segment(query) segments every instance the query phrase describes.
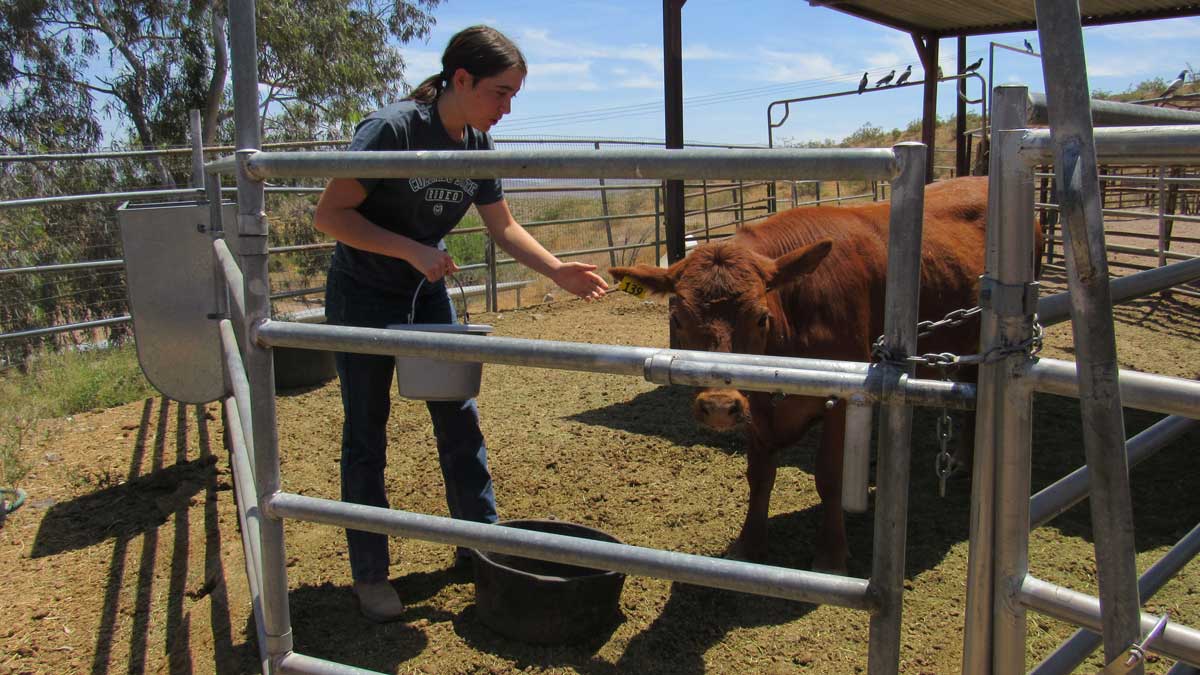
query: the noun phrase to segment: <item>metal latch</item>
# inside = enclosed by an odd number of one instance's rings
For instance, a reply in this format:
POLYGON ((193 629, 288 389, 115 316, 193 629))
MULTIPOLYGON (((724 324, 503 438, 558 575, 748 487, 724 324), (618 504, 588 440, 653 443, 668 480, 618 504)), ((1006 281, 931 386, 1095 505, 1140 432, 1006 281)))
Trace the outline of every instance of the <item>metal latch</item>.
POLYGON ((1146 662, 1146 651, 1152 642, 1161 636, 1169 619, 1169 614, 1164 614, 1140 643, 1132 645, 1103 669, 1097 675, 1125 675, 1146 662))
POLYGON ((993 278, 986 276, 980 276, 979 306, 992 309, 1000 316, 1027 316, 1035 313, 1037 309, 1038 282, 1031 282, 1019 284, 1004 284, 993 278))

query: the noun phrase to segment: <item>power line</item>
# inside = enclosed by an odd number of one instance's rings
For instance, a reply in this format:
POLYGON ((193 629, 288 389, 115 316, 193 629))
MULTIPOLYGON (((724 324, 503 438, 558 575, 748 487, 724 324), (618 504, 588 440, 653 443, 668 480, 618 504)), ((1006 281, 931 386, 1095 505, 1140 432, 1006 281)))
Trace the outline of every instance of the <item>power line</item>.
MULTIPOLYGON (((503 131, 508 133, 553 127, 643 116, 662 112, 666 105, 661 101, 650 102, 528 117, 515 121, 503 131)), ((747 100, 776 92, 809 90, 836 82, 857 80, 859 75, 857 70, 851 73, 841 73, 825 77, 695 96, 685 98, 684 103, 693 108, 747 100)), ((899 64, 874 68, 879 72, 901 66, 899 64)))

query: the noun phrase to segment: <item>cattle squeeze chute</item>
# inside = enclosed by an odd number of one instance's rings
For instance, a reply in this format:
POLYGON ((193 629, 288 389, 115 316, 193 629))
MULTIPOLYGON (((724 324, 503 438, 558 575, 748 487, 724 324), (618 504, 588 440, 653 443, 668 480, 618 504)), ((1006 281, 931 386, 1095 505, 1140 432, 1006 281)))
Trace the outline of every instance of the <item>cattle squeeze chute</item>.
MULTIPOLYGON (((913 366, 900 363, 864 364, 709 354, 701 352, 403 332, 270 321, 267 312, 266 247, 267 222, 263 210, 264 179, 285 176, 400 176, 652 178, 831 179, 892 180, 889 250, 885 347, 897 354, 915 352, 925 148, 919 144, 902 144, 890 149, 804 150, 648 150, 589 152, 411 152, 343 153, 261 152, 255 117, 254 69, 235 68, 239 139, 237 156, 209 164, 210 190, 219 188, 216 173, 237 171, 240 215, 226 238, 242 272, 232 273, 222 243, 215 250, 233 279, 240 275, 243 289, 232 293, 234 322, 222 318, 223 343, 241 425, 231 425, 237 481, 255 481, 254 498, 239 500, 258 542, 248 547, 247 562, 258 597, 261 656, 270 672, 329 672, 336 666, 292 651, 281 521, 289 517, 572 564, 810 602, 835 604, 871 612, 871 673, 897 673, 903 584, 911 404, 969 408, 974 387, 913 377, 913 366), (874 567, 869 580, 488 526, 402 511, 368 508, 281 492, 270 348, 276 346, 389 354, 614 373, 692 383, 824 398, 858 397, 861 402, 882 404, 881 478, 877 487, 874 567), (238 377, 242 358, 243 353, 246 377, 238 377)), ((253 32, 234 41, 235 57, 253 64, 253 32)))
MULTIPOLYGON (((983 351, 997 349, 1001 358, 983 365, 979 387, 917 378, 909 356, 916 354, 926 148, 904 143, 889 149, 548 151, 317 153, 261 151, 253 1, 230 3, 237 155, 207 165, 209 196, 220 195, 219 173, 237 173, 239 214, 228 230, 214 229, 216 269, 227 292, 216 293, 213 320, 218 322, 228 386, 224 398, 230 413, 230 443, 263 671, 274 673, 365 672, 294 652, 282 520, 291 518, 806 602, 836 604, 870 613, 869 674, 898 673, 905 556, 912 405, 980 408, 976 446, 965 673, 993 672, 1010 673, 1022 660, 1025 605, 1095 627, 1100 613, 1077 604, 1060 611, 1064 596, 1027 577, 1023 557, 1028 529, 1027 441, 1031 387, 1020 386, 1036 306, 1031 302, 1032 184, 1021 150, 1042 143, 1036 132, 995 132, 993 186, 989 191, 988 302, 982 313, 983 351), (436 177, 445 175, 466 177, 827 179, 892 180, 882 349, 893 358, 874 364, 716 354, 701 352, 338 327, 270 320, 264 180, 277 177, 436 177), (871 577, 863 579, 485 525, 402 511, 358 506, 281 491, 272 346, 413 356, 620 374, 704 386, 880 403, 880 434, 871 577), (998 462, 1025 437, 1026 460, 998 462)), ((1154 648, 1200 663, 1200 641, 1190 629, 1168 625, 1154 648)), ((1193 391, 1171 378, 1156 378, 1186 397, 1182 412, 1200 415, 1193 391)), ((1162 150, 1148 142, 1137 147, 1146 157, 1162 150)), ((1074 173, 1058 183, 1076 190, 1074 173)), ((1085 400, 1096 393, 1085 383, 1079 387, 1085 400)), ((1074 320, 1085 319, 1072 297, 1074 320)), ((222 222, 214 198, 214 225, 222 222)), ((1102 570, 1102 594, 1111 586, 1102 570)), ((1010 115, 1014 130, 1025 122, 1010 115)), ((1105 612, 1106 646, 1111 639, 1105 612)), ((1069 226, 1075 215, 1063 210, 1069 226)))

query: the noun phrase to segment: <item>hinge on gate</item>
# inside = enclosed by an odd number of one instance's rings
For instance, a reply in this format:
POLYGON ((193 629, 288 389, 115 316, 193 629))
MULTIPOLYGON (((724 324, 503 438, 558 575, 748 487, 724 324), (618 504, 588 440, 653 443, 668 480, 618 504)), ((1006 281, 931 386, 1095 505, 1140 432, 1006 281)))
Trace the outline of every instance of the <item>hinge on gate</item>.
POLYGON ((1027 316, 1035 313, 1037 308, 1038 290, 1039 282, 1030 282, 1018 284, 1004 284, 993 278, 986 276, 980 276, 979 306, 991 309, 1001 316, 1027 316))

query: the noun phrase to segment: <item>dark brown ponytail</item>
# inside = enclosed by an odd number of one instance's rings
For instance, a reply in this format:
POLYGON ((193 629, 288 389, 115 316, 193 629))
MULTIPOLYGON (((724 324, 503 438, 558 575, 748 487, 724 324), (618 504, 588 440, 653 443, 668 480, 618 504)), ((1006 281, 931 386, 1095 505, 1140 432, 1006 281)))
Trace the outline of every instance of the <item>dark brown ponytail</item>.
POLYGON ((409 94, 408 98, 432 104, 448 85, 450 79, 459 68, 465 69, 476 80, 494 76, 515 67, 526 73, 527 66, 523 55, 515 44, 503 34, 491 27, 479 25, 463 29, 451 38, 442 56, 442 71, 426 79, 409 94))

